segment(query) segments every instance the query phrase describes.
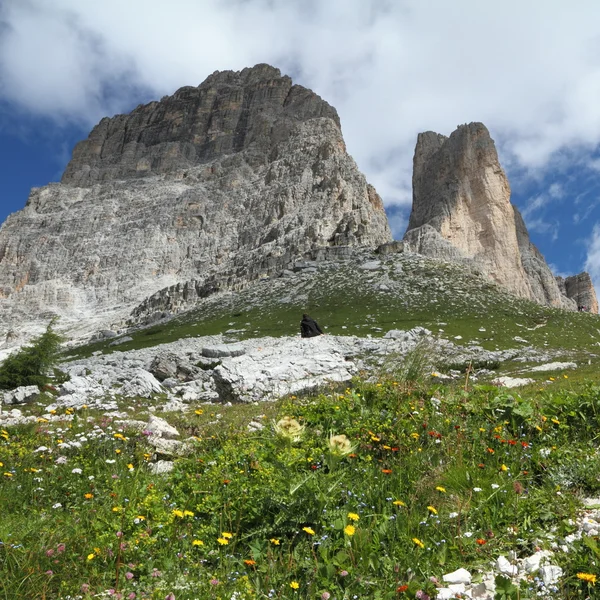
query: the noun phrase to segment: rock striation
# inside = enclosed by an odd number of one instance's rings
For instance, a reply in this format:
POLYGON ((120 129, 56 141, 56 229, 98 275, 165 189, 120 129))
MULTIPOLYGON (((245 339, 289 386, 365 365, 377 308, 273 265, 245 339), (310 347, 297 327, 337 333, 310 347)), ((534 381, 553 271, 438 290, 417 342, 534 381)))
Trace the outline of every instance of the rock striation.
POLYGON ((219 289, 238 288, 318 248, 364 245, 371 248, 392 240, 382 201, 347 153, 336 110, 313 92, 296 84, 269 65, 259 65, 237 72, 215 72, 197 87, 186 87, 159 101, 140 106, 128 114, 103 119, 77 147, 60 183, 33 189, 24 209, 10 216, 0 229, 0 340, 9 332, 9 326, 47 322, 54 314, 76 335, 124 322, 133 308, 161 290, 176 287, 205 296, 219 289))
POLYGON ((573 300, 577 305, 582 310, 597 314, 598 312, 598 303, 594 287, 588 272, 584 272, 577 275, 567 277, 564 281, 566 295, 573 300))
MULTIPOLYGON (((493 280, 514 294, 543 304, 575 310, 578 303, 575 292, 569 293, 559 285, 540 252, 531 242, 524 222, 518 210, 510 202, 510 184, 499 162, 495 145, 486 127, 481 122, 459 126, 449 137, 432 132, 419 133, 413 161, 413 206, 404 240, 411 249, 424 255, 472 264, 493 280)), ((585 294, 588 306, 597 308, 593 286, 588 285, 585 294)), ((589 282, 589 276, 585 273, 575 277, 589 282)))

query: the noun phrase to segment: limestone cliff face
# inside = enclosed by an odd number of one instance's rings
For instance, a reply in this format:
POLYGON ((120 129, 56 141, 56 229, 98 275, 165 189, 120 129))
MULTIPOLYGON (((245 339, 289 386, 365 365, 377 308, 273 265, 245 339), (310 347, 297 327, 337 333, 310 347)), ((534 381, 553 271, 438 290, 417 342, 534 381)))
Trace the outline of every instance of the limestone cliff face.
POLYGON ((598 303, 594 287, 590 276, 586 271, 579 274, 568 277, 564 280, 566 295, 574 301, 579 309, 581 306, 584 310, 598 314, 598 303))
POLYGON ((76 149, 60 183, 32 190, 26 208, 10 216, 0 229, 0 336, 13 324, 47 320, 52 314, 62 315, 62 322, 85 330, 128 317, 133 307, 161 289, 189 281, 217 280, 236 286, 282 267, 282 262, 319 247, 351 245, 377 246, 392 239, 381 200, 347 154, 336 111, 310 90, 294 85, 275 68, 262 64, 240 72, 215 73, 197 88, 182 88, 171 97, 136 108, 131 114, 104 119, 76 149))
POLYGON ((544 304, 571 309, 577 308, 574 301, 562 293, 554 277, 541 254, 531 242, 521 215, 510 202, 510 187, 506 176, 499 162, 495 145, 486 127, 480 123, 471 123, 460 127, 448 137, 432 132, 419 134, 414 157, 413 186, 413 204, 405 240, 415 251, 430 256, 471 262, 492 279, 505 287, 512 293, 544 304))

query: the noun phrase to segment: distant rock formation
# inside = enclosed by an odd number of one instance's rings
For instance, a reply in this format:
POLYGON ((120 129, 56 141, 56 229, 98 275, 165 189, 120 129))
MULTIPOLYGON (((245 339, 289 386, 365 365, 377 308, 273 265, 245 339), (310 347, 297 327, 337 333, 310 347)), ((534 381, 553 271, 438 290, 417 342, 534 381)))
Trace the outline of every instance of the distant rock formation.
POLYGON ((43 322, 56 315, 75 332, 85 332, 125 320, 133 308, 164 288, 186 285, 188 281, 210 294, 212 282, 236 287, 285 267, 284 263, 320 247, 364 245, 372 248, 392 240, 382 201, 346 151, 336 110, 310 90, 294 84, 275 67, 259 65, 237 72, 215 72, 198 87, 183 87, 172 96, 137 108, 130 114, 103 119, 74 151, 61 183, 33 189, 25 208, 9 217, 0 229, 0 337, 18 323, 43 322))
POLYGON ((598 314, 598 303, 594 287, 590 276, 586 271, 577 275, 567 277, 564 281, 566 295, 574 301, 579 309, 598 314))
MULTIPOLYGON (((412 211, 404 241, 414 250, 425 255, 470 263, 515 295, 530 299, 543 304, 575 310, 578 302, 574 294, 560 288, 539 250, 531 243, 525 224, 519 212, 510 202, 510 185, 499 162, 495 145, 486 127, 479 122, 461 126, 448 137, 432 132, 421 133, 418 137, 414 158, 412 211)), ((586 288, 588 306, 597 308, 593 285, 586 288)), ((586 274, 581 274, 582 281, 590 277, 586 274)))

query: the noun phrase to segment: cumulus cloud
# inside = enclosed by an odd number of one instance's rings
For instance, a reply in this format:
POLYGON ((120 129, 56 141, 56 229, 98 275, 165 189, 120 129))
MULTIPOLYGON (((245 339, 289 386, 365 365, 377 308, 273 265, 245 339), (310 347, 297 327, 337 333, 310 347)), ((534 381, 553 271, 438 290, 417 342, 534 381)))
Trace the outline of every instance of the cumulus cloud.
POLYGON ((596 290, 600 290, 600 223, 597 223, 594 227, 587 243, 587 256, 584 269, 589 272, 596 290))
POLYGON ((0 97, 14 108, 90 126, 101 116, 131 109, 141 99, 158 98, 184 85, 196 85, 216 69, 239 69, 262 61, 274 64, 338 108, 349 150, 388 205, 409 206, 412 155, 417 132, 431 129, 448 135, 460 123, 483 120, 499 143, 502 159, 520 169, 540 171, 562 156, 561 149, 570 147, 569 161, 587 155, 600 141, 600 4, 594 0, 529 2, 509 0, 494 5, 478 0, 338 0, 293 2, 289 0, 120 0, 5 0, 0 6, 0 97))

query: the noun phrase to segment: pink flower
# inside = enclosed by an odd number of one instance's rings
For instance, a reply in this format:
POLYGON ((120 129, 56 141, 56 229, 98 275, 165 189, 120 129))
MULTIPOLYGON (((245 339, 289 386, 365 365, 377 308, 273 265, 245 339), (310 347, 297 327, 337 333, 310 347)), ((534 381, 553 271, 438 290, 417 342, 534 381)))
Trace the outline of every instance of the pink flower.
POLYGON ((349 574, 348 571, 344 570, 343 570, 340 572, 340 576, 345 577, 349 574))
POLYGON ((176 596, 172 593, 169 593, 165 598, 165 600, 176 600, 175 597, 176 596))
POLYGON ((59 543, 57 547, 57 552, 59 553, 63 553, 66 549, 66 545, 63 543, 59 543))
POLYGON ((86 593, 88 592, 90 588, 89 584, 85 583, 83 585, 82 583, 81 589, 80 587, 82 593, 86 593))
POLYGON ((329 592, 325 591, 324 591, 321 596, 321 599, 324 600, 329 600, 331 596, 329 592))
POLYGON ((53 571, 51 570, 47 570, 45 573, 46 575, 51 576, 53 575, 53 571))
POLYGON ((158 569, 154 568, 151 574, 152 577, 161 577, 162 574, 158 569))
POLYGON ((125 576, 127 580, 131 580, 134 576, 134 574, 130 572, 127 572, 125 575, 125 576))
POLYGON ((54 549, 48 549, 46 552, 46 556, 50 557, 54 555, 54 549))
POLYGON ((135 592, 131 592, 128 596, 128 600, 135 600, 136 596, 135 592))
POLYGON ((210 580, 210 584, 214 586, 218 585, 220 583, 218 579, 214 578, 210 580))

